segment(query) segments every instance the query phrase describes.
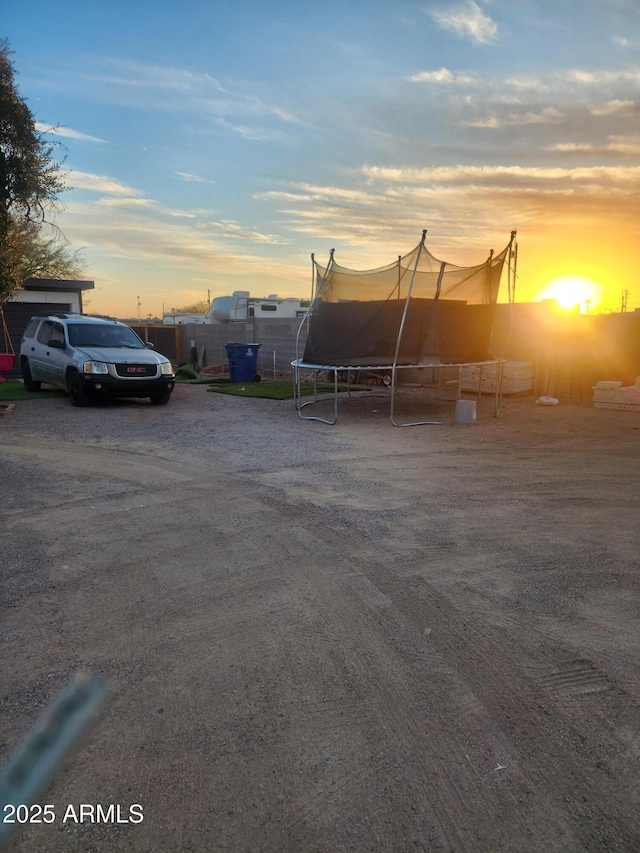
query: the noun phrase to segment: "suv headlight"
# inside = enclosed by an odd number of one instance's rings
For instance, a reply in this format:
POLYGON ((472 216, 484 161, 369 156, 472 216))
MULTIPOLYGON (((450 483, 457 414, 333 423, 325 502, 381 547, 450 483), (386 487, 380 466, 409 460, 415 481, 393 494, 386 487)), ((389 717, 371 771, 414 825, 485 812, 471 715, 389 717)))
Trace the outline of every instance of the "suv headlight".
POLYGON ((84 363, 83 368, 83 372, 90 374, 108 374, 108 367, 107 363, 95 361, 89 361, 84 363))
POLYGON ((162 375, 173 375, 174 371, 171 363, 169 362, 162 362, 160 366, 161 366, 161 371, 162 375))

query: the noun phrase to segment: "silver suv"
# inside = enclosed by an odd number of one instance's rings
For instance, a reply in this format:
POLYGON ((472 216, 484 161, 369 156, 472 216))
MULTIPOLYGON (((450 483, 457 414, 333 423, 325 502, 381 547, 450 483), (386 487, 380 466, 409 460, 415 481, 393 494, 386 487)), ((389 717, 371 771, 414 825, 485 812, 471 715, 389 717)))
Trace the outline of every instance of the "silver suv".
POLYGON ((24 333, 20 349, 20 365, 25 387, 29 391, 38 391, 43 382, 66 390, 73 406, 86 406, 94 399, 102 397, 149 397, 154 405, 168 404, 175 381, 175 376, 170 360, 152 350, 152 344, 145 344, 129 326, 112 318, 93 315, 66 313, 52 313, 33 316, 24 333))

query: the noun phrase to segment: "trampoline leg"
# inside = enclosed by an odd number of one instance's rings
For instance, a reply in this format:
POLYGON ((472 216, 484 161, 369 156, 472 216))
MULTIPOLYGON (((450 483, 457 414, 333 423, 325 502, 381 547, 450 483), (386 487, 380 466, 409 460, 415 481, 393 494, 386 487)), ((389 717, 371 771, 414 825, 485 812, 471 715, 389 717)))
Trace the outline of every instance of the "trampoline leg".
POLYGON ((317 373, 318 369, 314 369, 314 391, 313 400, 303 403, 301 397, 301 391, 299 377, 297 381, 297 401, 296 406, 300 418, 307 420, 312 420, 321 422, 329 425, 333 425, 337 422, 338 414, 338 373, 337 369, 333 369, 334 383, 334 396, 333 419, 324 418, 319 416, 309 415, 302 414, 302 409, 307 406, 312 405, 318 402, 317 381, 317 373))
POLYGON ((422 425, 442 425, 443 421, 421 421, 400 423, 395 420, 395 393, 397 381, 396 369, 392 373, 390 409, 390 419, 393 426, 400 427, 404 427, 422 425))

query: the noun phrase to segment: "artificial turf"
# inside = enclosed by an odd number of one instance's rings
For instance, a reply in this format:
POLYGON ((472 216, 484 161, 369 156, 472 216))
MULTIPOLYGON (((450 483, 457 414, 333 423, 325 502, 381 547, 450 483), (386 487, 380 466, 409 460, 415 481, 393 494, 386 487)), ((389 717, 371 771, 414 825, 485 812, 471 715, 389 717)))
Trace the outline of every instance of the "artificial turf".
POLYGON ((26 390, 23 383, 18 380, 7 380, 0 383, 0 402, 36 400, 53 397, 66 396, 66 391, 55 389, 44 385, 41 391, 34 392, 30 392, 26 390))

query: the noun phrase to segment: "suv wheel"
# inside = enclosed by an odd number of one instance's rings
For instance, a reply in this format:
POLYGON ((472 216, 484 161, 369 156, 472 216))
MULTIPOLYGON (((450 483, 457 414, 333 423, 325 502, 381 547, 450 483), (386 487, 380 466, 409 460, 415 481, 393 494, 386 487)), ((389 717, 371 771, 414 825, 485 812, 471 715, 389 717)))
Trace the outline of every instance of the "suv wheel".
POLYGON ((159 393, 150 395, 150 400, 153 405, 166 405, 169 401, 171 396, 171 392, 166 392, 164 393, 159 393))
POLYGON ((82 381, 80 375, 77 371, 73 370, 68 372, 66 380, 66 386, 68 395, 73 406, 80 407, 87 407, 90 403, 90 399, 86 394, 82 386, 82 381))
POLYGON ((40 390, 42 382, 33 380, 32 378, 28 360, 24 357, 21 362, 21 370, 25 389, 30 392, 36 392, 40 390))

